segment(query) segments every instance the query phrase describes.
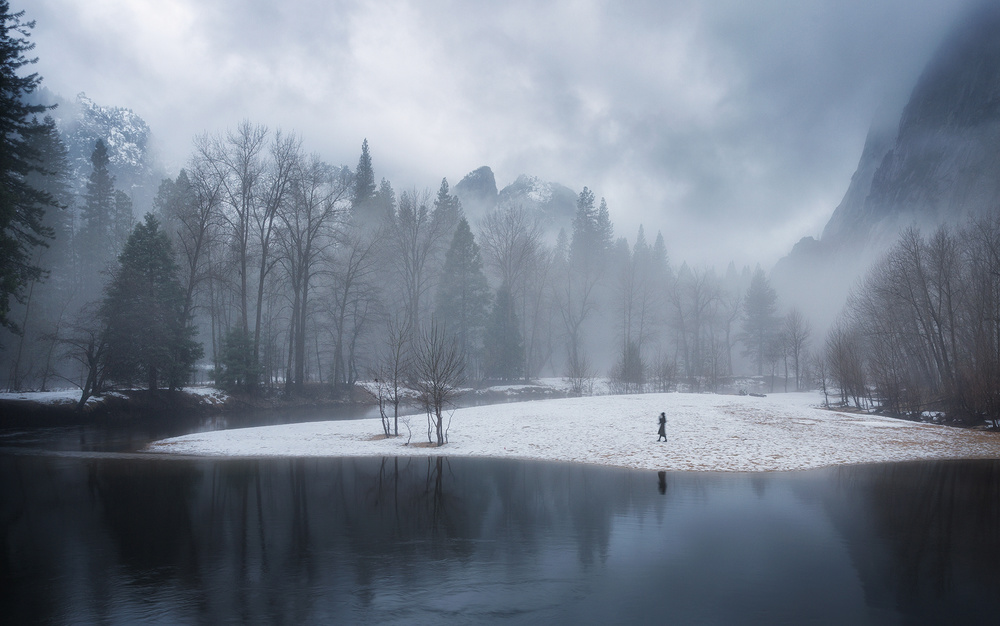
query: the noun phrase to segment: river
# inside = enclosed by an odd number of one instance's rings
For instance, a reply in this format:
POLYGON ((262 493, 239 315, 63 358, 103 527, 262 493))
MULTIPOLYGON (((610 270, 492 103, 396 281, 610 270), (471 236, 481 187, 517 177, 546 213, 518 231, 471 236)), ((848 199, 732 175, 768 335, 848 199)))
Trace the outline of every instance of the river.
POLYGON ((39 430, 0 433, 0 533, 4 539, 0 612, 6 623, 472 623, 748 623, 773 624, 996 623, 1000 598, 1000 461, 967 461, 858 466, 769 474, 661 473, 578 465, 474 459, 420 458, 216 460, 167 458, 133 453, 149 432, 94 442, 95 433, 39 430))

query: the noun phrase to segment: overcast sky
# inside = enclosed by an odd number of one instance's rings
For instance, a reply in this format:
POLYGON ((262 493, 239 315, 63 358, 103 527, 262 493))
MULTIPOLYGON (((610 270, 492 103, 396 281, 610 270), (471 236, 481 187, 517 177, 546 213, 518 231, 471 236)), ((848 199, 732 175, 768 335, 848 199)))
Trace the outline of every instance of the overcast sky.
POLYGON ((35 21, 36 70, 48 89, 68 99, 83 91, 98 104, 131 107, 148 122, 167 161, 179 168, 188 158, 195 135, 220 133, 246 119, 301 134, 306 149, 333 163, 356 166, 362 140, 368 138, 377 178, 387 177, 396 189, 437 188, 443 176, 453 185, 481 164, 493 167, 500 188, 524 172, 607 197, 617 234, 633 239, 641 222, 650 238, 663 231, 672 260, 699 264, 756 263, 769 267, 803 235, 818 235, 846 189, 859 158, 866 132, 879 107, 900 108, 925 63, 967 2, 959 0, 791 0, 509 1, 428 0, 367 2, 315 0, 12 0, 12 10, 25 9, 35 21))

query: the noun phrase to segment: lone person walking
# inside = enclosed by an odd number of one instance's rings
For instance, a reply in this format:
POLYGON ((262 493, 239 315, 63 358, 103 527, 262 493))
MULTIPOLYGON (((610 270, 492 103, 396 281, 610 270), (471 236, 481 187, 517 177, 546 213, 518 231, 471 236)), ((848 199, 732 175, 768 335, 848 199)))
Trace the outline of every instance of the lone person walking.
POLYGON ((661 412, 659 418, 658 437, 657 441, 659 442, 661 437, 664 442, 668 441, 667 440, 665 431, 665 427, 666 421, 665 412, 661 412))

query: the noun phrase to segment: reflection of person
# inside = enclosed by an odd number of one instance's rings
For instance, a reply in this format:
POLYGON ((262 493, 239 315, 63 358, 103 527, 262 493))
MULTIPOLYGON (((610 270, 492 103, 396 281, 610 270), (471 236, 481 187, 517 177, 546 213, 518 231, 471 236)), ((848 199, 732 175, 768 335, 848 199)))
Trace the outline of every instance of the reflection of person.
POLYGON ((658 490, 661 495, 665 495, 667 489, 666 476, 666 471, 658 471, 658 490))
POLYGON ((661 437, 664 442, 668 441, 667 440, 665 430, 665 426, 666 422, 665 413, 661 412, 659 419, 658 437, 657 441, 659 442, 661 437))

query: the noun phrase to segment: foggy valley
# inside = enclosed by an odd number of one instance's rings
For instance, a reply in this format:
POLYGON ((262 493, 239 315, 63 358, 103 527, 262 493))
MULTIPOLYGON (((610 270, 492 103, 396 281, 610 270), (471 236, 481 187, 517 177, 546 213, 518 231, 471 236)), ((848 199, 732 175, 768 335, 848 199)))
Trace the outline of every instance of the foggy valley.
MULTIPOLYGON (((32 551, 45 541, 23 513, 47 508, 18 478, 68 492, 87 517, 85 534, 128 544, 112 530, 142 486, 121 476, 147 475, 172 499, 221 515, 223 531, 183 504, 176 543, 211 555, 219 576, 266 565, 271 530, 288 562, 307 554, 319 528, 373 518, 393 551, 391 506, 418 511, 401 536, 436 547, 392 558, 433 558, 458 535, 474 543, 502 526, 504 506, 516 512, 511 523, 544 526, 588 497, 533 517, 504 499, 510 484, 501 458, 551 480, 542 462, 610 466, 595 484, 640 483, 655 469, 659 496, 626 512, 685 534, 691 529, 663 512, 675 480, 689 490, 693 472, 809 472, 829 503, 819 527, 854 540, 900 524, 878 499, 879 490, 974 475, 988 502, 999 491, 1000 376, 1000 4, 982 1, 782 2, 764 7, 725 2, 553 3, 512 2, 488 11, 464 3, 170 2, 152 7, 144 3, 0 0, 2 231, 0 238, 0 464, 0 531, 35 548, 8 552, 28 601, 0 593, 0 604, 29 619, 45 613, 44 580, 60 576, 72 539, 36 564, 32 551), (327 481, 336 482, 345 511, 318 520, 305 503, 327 481), (835 466, 869 463, 850 488, 837 483, 835 466), (474 473, 458 479, 448 463, 462 455, 474 473), (217 532, 240 544, 232 553, 215 541, 217 532), (650 444, 659 412, 663 447, 650 444), (838 518, 856 492, 865 503, 838 518), (318 476, 332 462, 337 479, 318 476)), ((931 567, 912 586, 895 578, 913 548, 972 578, 983 564, 965 553, 940 553, 931 531, 865 570, 848 543, 824 551, 824 572, 852 563, 845 589, 865 588, 849 620, 919 615, 916 592, 939 572, 931 567)), ((304 621, 338 617, 436 621, 435 600, 423 598, 417 614, 379 604, 360 565, 357 572, 323 583, 355 604, 304 609, 304 621)), ((610 507, 581 528, 578 575, 608 567, 635 529, 614 528, 610 507)), ((732 504, 756 497, 771 514, 820 515, 790 475, 757 479, 732 504)), ((127 623, 138 616, 67 591, 62 605, 127 623)), ((169 601, 160 617, 205 617, 206 600, 169 601)), ((370 537, 350 531, 342 537, 351 558, 370 558, 370 537)), ((507 609, 508 595, 481 614, 450 606, 440 614, 493 620, 507 609)), ((966 598, 949 585, 929 612, 940 618, 966 598)), ((526 609, 527 619, 568 617, 564 606, 526 609)), ((988 598, 968 609, 973 619, 997 608, 988 598)), ((153 554, 168 570, 202 567, 153 554)), ((705 492, 726 488, 728 478, 709 476, 705 492)), ((293 619, 273 602, 258 614, 293 619)), ((186 571, 173 582, 202 592, 186 571)), ((236 598, 211 618, 233 617, 236 598)), ((111 595, 133 600, 127 581, 111 595)), ((782 615, 780 598, 762 615, 782 615)), ((924 516, 916 496, 903 504, 924 516)), ((341 563, 324 555, 325 573, 341 563)), ((994 536, 982 554, 1000 551, 994 536)))
MULTIPOLYGON (((380 148, 365 141, 356 164, 330 164, 306 149, 311 137, 251 120, 231 120, 225 129, 196 135, 181 168, 172 175, 154 151, 156 133, 132 109, 97 104, 82 93, 71 102, 42 87, 40 76, 23 95, 40 130, 33 136, 40 166, 26 180, 51 198, 38 233, 45 245, 23 247, 24 263, 5 320, 4 354, 9 391, 78 386, 88 395, 116 387, 169 386, 214 381, 231 389, 301 392, 306 382, 328 384, 340 395, 384 368, 386 327, 416 335, 433 322, 457 342, 469 384, 556 377, 572 379, 577 393, 590 378, 610 377, 619 392, 662 391, 677 387, 746 392, 746 377, 765 377, 764 389, 815 387, 826 382, 826 336, 840 316, 848 292, 907 225, 963 227, 963 220, 987 214, 996 190, 988 169, 961 166, 975 178, 955 182, 947 162, 987 153, 993 135, 980 133, 942 145, 943 133, 959 133, 954 114, 976 108, 969 98, 951 105, 936 94, 956 77, 955 66, 984 68, 960 74, 974 91, 996 83, 995 62, 973 65, 969 56, 996 55, 990 20, 978 22, 979 39, 968 36, 962 22, 936 53, 910 97, 897 134, 884 109, 871 131, 851 186, 820 239, 805 238, 771 270, 766 246, 761 259, 726 258, 726 231, 718 221, 719 242, 695 246, 710 252, 689 263, 673 249, 690 250, 690 240, 656 212, 617 207, 586 185, 579 191, 523 173, 500 189, 492 168, 483 165, 454 182, 396 189, 380 168, 380 148), (156 219, 155 231, 169 238, 175 270, 165 274, 177 301, 133 305, 170 308, 174 327, 155 341, 170 348, 138 347, 149 326, 147 320, 126 331, 104 352, 112 317, 109 288, 123 279, 120 258, 135 225, 149 212, 156 219), (912 191, 904 172, 895 186, 876 176, 908 154, 899 144, 915 134, 919 151, 910 161, 936 159, 944 165, 923 165, 938 191, 912 191), (157 364, 135 352, 162 351, 157 364), (933 132, 934 144, 918 138, 933 132)), ((165 313, 118 312, 146 320, 165 313)))

